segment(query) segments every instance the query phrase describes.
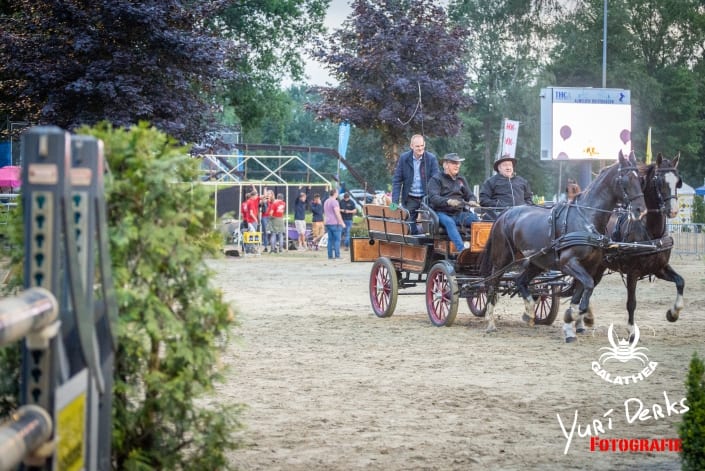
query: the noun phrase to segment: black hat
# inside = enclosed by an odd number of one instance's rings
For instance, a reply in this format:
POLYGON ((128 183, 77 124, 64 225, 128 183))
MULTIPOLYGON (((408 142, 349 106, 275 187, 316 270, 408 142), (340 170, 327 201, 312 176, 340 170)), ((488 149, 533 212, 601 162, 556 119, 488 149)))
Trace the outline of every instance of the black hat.
POLYGON ((445 160, 457 162, 461 162, 465 160, 465 159, 460 157, 457 153, 451 153, 444 155, 443 160, 445 160))
POLYGON ((497 159, 494 163, 494 170, 498 172, 498 167, 500 163, 507 161, 511 161, 513 166, 516 166, 516 159, 512 157, 508 154, 504 154, 501 158, 497 159))

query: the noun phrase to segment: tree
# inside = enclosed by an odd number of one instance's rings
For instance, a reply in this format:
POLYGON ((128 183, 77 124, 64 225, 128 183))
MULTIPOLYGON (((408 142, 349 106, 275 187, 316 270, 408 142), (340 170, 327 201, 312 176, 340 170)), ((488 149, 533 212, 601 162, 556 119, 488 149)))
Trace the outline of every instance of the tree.
POLYGON ((538 165, 539 107, 539 95, 547 54, 548 23, 556 20, 559 11, 559 2, 547 0, 542 1, 518 2, 510 0, 455 0, 449 4, 449 14, 454 23, 468 30, 466 59, 471 79, 471 90, 477 102, 474 115, 466 128, 468 136, 470 153, 475 156, 482 156, 482 163, 475 162, 476 168, 475 175, 490 176, 499 139, 499 134, 504 118, 520 121, 520 134, 517 143, 518 171, 532 182, 532 190, 542 192, 546 191, 545 165, 538 165))
POLYGON ((222 2, 198 1, 184 3, 173 0, 150 0, 139 2, 120 0, 88 2, 77 0, 57 0, 42 2, 27 0, 9 0, 5 15, 0 16, 0 106, 4 117, 41 124, 53 124, 71 130, 78 126, 108 120, 118 126, 128 126, 147 119, 163 131, 183 141, 196 140, 212 121, 212 98, 216 93, 219 82, 229 77, 225 62, 233 52, 227 42, 214 35, 210 25, 222 2))
POLYGON ((461 122, 459 113, 469 108, 473 100, 464 93, 467 79, 464 61, 466 29, 450 26, 445 10, 432 0, 386 0, 382 1, 356 0, 352 3, 353 13, 343 26, 331 35, 316 42, 312 55, 325 64, 339 82, 339 87, 315 87, 322 98, 321 103, 308 103, 307 108, 315 113, 318 119, 327 119, 336 123, 347 120, 359 129, 375 129, 380 133, 385 157, 390 169, 412 134, 421 133, 431 136, 451 136, 459 133, 461 122))
POLYGON ((209 230, 213 219, 213 206, 208 192, 204 187, 175 183, 193 181, 198 175, 198 161, 187 156, 187 149, 177 146, 174 140, 144 123, 121 131, 103 123, 95 128, 82 128, 78 131, 103 140, 111 177, 106 182, 111 259, 119 313, 119 335, 114 388, 113 461, 116 469, 200 470, 228 468, 224 453, 239 446, 232 433, 238 429, 237 405, 220 402, 201 403, 204 394, 211 393, 221 374, 217 366, 219 353, 226 347, 233 316, 221 293, 209 285, 210 272, 204 264, 204 256, 215 256, 220 246, 220 235, 209 230))
POLYGON ((679 435, 682 441, 682 450, 681 457, 683 470, 701 470, 705 468, 705 366, 700 358, 694 353, 691 360, 686 381, 688 411, 682 417, 682 421, 679 427, 679 435))
POLYGON ((285 76, 297 81, 303 76, 303 44, 312 36, 322 31, 326 8, 331 0, 239 0, 230 1, 220 16, 218 22, 220 34, 238 44, 240 53, 235 62, 237 74, 228 82, 225 96, 232 105, 245 133, 252 131, 272 117, 276 119, 277 113, 285 105, 286 97, 280 90, 280 83, 285 76))
MULTIPOLYGON (((699 157, 703 149, 705 109, 705 82, 702 72, 704 66, 701 47, 705 34, 705 14, 698 0, 616 0, 609 3, 607 35, 607 87, 631 89, 632 100, 632 145, 635 150, 645 149, 647 128, 652 127, 652 146, 667 154, 683 153, 680 168, 685 180, 698 181, 705 175, 705 165, 699 157)), ((549 68, 559 86, 601 86, 601 76, 603 21, 603 0, 581 0, 576 3, 575 10, 555 28, 555 47, 551 55, 555 58, 549 68)))

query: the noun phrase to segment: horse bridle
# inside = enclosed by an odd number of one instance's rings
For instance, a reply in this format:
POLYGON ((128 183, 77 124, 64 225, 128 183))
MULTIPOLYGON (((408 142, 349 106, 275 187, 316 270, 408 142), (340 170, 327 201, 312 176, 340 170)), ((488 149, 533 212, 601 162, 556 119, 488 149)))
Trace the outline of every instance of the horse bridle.
MULTIPOLYGON (((670 173, 678 175, 679 184, 681 180, 676 168, 674 167, 656 167, 652 180, 656 188, 656 193, 658 202, 659 212, 666 214, 666 202, 669 200, 675 200, 677 206, 677 189, 675 194, 671 194, 669 197, 665 198, 661 190, 663 183, 663 175, 670 173)), ((676 190, 679 186, 677 183, 676 190)))
POLYGON ((638 171, 637 167, 633 165, 625 166, 620 165, 618 168, 618 173, 617 178, 619 181, 622 192, 623 200, 625 208, 630 209, 632 201, 644 197, 643 191, 641 191, 641 185, 639 185, 640 190, 639 193, 632 197, 630 197, 627 191, 627 177, 629 172, 634 172, 634 175, 639 179, 638 171))

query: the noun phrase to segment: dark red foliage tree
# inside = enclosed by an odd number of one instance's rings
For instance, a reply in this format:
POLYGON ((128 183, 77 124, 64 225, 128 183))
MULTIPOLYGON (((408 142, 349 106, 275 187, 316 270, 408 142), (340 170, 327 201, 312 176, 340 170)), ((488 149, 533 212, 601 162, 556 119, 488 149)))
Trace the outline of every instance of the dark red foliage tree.
POLYGON ((120 127, 146 120, 165 132, 184 141, 196 139, 208 125, 215 86, 229 76, 226 67, 229 52, 225 41, 213 35, 209 22, 219 10, 222 1, 203 1, 149 0, 136 2, 129 0, 7 0, 0 4, 0 117, 10 120, 21 120, 39 124, 53 124, 70 130, 80 125, 107 120, 120 127))
POLYGON ((428 136, 453 136, 459 132, 461 125, 459 112, 467 110, 474 100, 464 92, 467 79, 467 69, 462 59, 465 55, 466 31, 450 25, 446 12, 433 0, 381 0, 354 0, 352 4, 353 12, 343 26, 328 37, 318 41, 312 56, 325 64, 331 73, 339 82, 338 87, 316 87, 315 91, 323 97, 320 102, 307 104, 307 109, 314 111, 318 119, 328 119, 334 122, 347 120, 358 128, 379 130, 382 136, 385 156, 391 168, 401 149, 405 148, 411 134, 422 133, 428 136))

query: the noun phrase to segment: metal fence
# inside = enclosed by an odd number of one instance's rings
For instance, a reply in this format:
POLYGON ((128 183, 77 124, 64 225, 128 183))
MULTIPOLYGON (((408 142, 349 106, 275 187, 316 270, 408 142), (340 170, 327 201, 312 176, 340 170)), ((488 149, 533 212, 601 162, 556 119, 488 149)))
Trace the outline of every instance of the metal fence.
POLYGON ((688 255, 701 256, 705 255, 705 224, 697 223, 690 223, 686 224, 668 224, 668 230, 674 240, 674 248, 672 253, 680 255, 688 255))

